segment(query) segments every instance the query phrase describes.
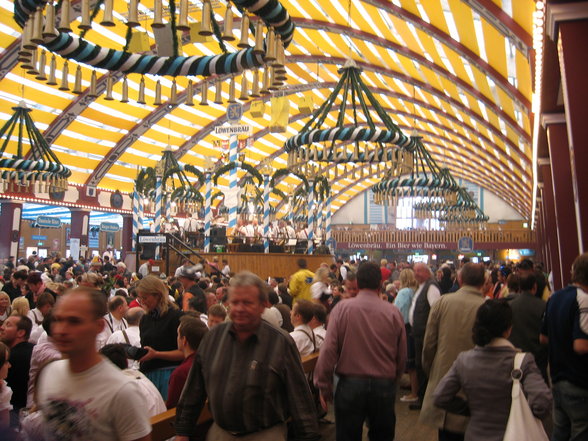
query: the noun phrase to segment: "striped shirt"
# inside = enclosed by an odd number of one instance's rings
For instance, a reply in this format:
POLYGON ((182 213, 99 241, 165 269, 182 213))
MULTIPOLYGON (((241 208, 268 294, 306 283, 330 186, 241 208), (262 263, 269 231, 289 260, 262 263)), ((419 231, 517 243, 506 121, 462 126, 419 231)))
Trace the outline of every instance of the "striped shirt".
POLYGON ((210 410, 216 424, 224 430, 241 435, 266 429, 292 418, 292 432, 289 439, 302 440, 316 440, 320 438, 315 408, 307 381, 304 374, 297 349, 291 337, 284 331, 262 321, 256 332, 245 341, 240 342, 230 322, 220 324, 207 333, 200 346, 176 410, 176 431, 177 435, 194 436, 197 419, 208 395, 210 410))

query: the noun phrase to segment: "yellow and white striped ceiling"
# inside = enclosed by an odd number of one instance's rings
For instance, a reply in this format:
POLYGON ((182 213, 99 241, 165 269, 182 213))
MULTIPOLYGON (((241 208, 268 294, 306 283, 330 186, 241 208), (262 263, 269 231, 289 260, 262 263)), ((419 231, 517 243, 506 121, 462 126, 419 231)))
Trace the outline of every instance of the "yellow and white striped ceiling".
MULTIPOLYGON (((531 53, 534 0, 330 0, 282 0, 297 27, 293 40, 286 52, 287 82, 279 92, 290 99, 290 121, 286 133, 269 133, 270 96, 258 98, 266 101, 264 117, 254 119, 247 111, 241 122, 253 125, 254 140, 244 151, 247 162, 255 164, 270 155, 274 168, 283 168, 287 161, 282 147, 287 138, 298 133, 310 116, 298 111, 299 100, 304 94, 312 97, 316 109, 327 97, 339 78, 337 71, 350 56, 363 70, 362 78, 406 135, 416 129, 439 164, 448 167, 454 175, 477 183, 496 193, 526 217, 530 216, 532 175, 531 158, 531 53)), ((121 103, 121 80, 114 85, 114 100, 105 100, 104 94, 94 100, 46 84, 25 73, 15 60, 22 31, 13 20, 13 3, 8 0, 0 0, 0 120, 6 120, 11 114, 10 108, 23 99, 33 109, 32 116, 40 130, 48 135, 54 151, 63 163, 72 169, 72 182, 131 192, 138 167, 154 165, 167 144, 186 152, 180 159, 181 163, 203 166, 206 159, 220 157, 219 138, 214 132, 215 120, 225 115, 226 105, 199 106, 197 93, 194 108, 182 104, 162 113, 153 105, 155 80, 162 79, 164 102, 170 97, 171 79, 146 76, 147 104, 136 104, 140 75, 129 75, 130 103, 121 103), (125 149, 113 162, 109 156, 119 146, 125 149)), ((334 209, 339 208, 355 195, 377 182, 378 177, 367 173, 346 173, 331 166, 326 171, 332 183, 334 209)), ((113 29, 100 26, 101 12, 84 38, 104 47, 120 49, 125 45, 126 26, 123 17, 127 1, 115 0, 118 21, 113 29)), ((210 38, 207 42, 186 43, 180 48, 185 55, 211 55, 219 52, 218 43, 210 38)), ((226 2, 217 1, 214 11, 219 22, 223 20, 226 2)), ((154 0, 141 0, 141 12, 148 18, 154 0)), ((155 41, 147 18, 142 25, 153 48, 155 41)), ((83 65, 83 88, 89 87, 91 70, 83 65)), ((283 181, 283 191, 296 184, 294 177, 283 181)), ((189 78, 178 78, 178 90, 184 90, 189 78)), ((57 58, 57 77, 61 78, 62 59, 57 58)), ((76 65, 70 62, 70 88, 76 65)), ((222 92, 226 102, 229 91, 226 81, 222 92)), ((78 34, 77 19, 71 26, 78 34)), ((238 49, 227 42, 229 51, 238 49)), ((219 186, 228 184, 221 178, 219 186)), ((107 72, 98 70, 99 77, 107 72)))

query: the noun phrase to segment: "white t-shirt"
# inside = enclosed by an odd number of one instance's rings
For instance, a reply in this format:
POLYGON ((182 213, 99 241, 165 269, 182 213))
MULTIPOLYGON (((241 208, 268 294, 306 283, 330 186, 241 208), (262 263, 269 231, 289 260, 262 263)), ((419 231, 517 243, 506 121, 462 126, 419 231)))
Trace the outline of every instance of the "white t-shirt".
POLYGON ((136 383, 138 385, 144 399, 143 403, 147 406, 149 417, 152 417, 168 410, 161 395, 161 394, 152 382, 142 373, 136 370, 126 369, 121 372, 136 383))
POLYGON ((301 356, 302 357, 312 354, 315 350, 315 346, 316 342, 312 343, 315 339, 313 331, 308 325, 304 324, 295 327, 293 332, 289 333, 294 340, 301 356))
POLYGON ((61 440, 74 441, 128 441, 143 437, 151 433, 151 428, 148 411, 139 387, 133 379, 124 374, 108 360, 104 359, 99 363, 82 373, 72 373, 69 366, 69 360, 60 360, 47 365, 40 374, 38 389, 38 404, 43 414, 46 439, 53 441, 61 440))
POLYGON ((13 392, 11 388, 6 384, 5 380, 0 380, 0 412, 3 411, 10 410, 14 409, 10 402, 12 397, 13 392))
POLYGON ((266 308, 262 314, 262 318, 277 328, 281 328, 283 323, 283 319, 282 315, 277 308, 273 306, 269 308, 266 308))

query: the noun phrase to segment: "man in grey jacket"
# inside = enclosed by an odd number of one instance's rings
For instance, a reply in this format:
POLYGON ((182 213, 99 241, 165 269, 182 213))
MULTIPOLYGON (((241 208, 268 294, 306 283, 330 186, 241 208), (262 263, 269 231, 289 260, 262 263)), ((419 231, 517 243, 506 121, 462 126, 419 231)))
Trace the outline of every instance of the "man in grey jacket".
POLYGON ((433 394, 438 383, 448 371, 460 352, 470 349, 474 347, 470 331, 473 326, 478 308, 484 301, 481 289, 485 281, 485 270, 483 264, 466 263, 460 271, 458 277, 461 283, 461 287, 457 292, 444 295, 432 306, 427 325, 424 341, 422 358, 423 368, 429 379, 420 417, 420 422, 435 426, 439 432, 439 441, 463 440, 468 419, 462 416, 449 413, 434 406, 433 401, 433 394))

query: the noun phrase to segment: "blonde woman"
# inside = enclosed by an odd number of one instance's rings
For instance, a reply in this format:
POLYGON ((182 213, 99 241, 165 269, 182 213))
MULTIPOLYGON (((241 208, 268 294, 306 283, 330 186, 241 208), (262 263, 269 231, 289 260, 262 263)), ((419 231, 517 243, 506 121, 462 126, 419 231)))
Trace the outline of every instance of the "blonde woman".
POLYGON ((399 309, 403 317, 407 334, 407 340, 408 358, 406 367, 410 377, 411 393, 400 398, 402 402, 418 402, 418 384, 415 366, 415 358, 414 341, 410 332, 409 317, 409 312, 413 297, 415 292, 418 287, 418 283, 415 278, 414 273, 412 269, 405 269, 400 272, 399 278, 400 284, 400 289, 395 299, 394 303, 399 309))
POLYGON ((169 378, 172 372, 180 363, 183 359, 183 353, 177 348, 177 331, 182 313, 170 300, 168 287, 159 277, 148 275, 137 284, 136 289, 142 308, 146 311, 139 324, 141 342, 141 346, 149 352, 140 359, 140 369, 155 385, 162 395, 163 399, 167 401, 169 378))
POLYGON ((78 283, 79 286, 84 286, 96 289, 101 290, 104 283, 104 279, 100 274, 92 272, 88 272, 81 275, 78 283))
POLYGON ((0 325, 11 315, 12 311, 11 303, 10 302, 10 298, 8 294, 2 291, 1 293, 0 291, 0 325))
POLYGON ((313 301, 319 302, 323 304, 328 310, 329 300, 331 299, 332 291, 330 287, 329 271, 328 267, 321 266, 317 270, 314 276, 313 282, 311 286, 311 294, 313 301))
POLYGON ((30 307, 29 302, 27 298, 23 296, 14 299, 12 303, 12 311, 11 315, 22 315, 27 316, 30 310, 30 307))

